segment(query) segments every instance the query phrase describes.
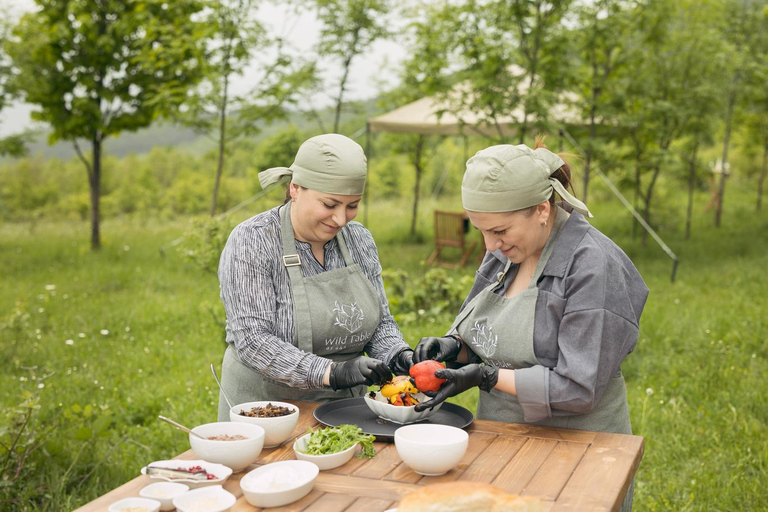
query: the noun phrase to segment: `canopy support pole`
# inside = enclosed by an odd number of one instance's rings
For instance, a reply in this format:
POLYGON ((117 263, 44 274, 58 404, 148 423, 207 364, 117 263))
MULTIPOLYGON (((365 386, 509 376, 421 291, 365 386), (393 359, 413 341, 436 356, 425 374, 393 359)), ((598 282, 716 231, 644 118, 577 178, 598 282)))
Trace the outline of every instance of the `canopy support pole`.
MULTIPOLYGON (((593 169, 603 180, 609 188, 617 197, 625 207, 638 221, 642 226, 652 237, 673 262, 673 267, 671 277, 671 283, 674 283, 679 263, 679 259, 647 222, 635 209, 607 176, 602 171, 599 166, 595 164, 593 169)), ((586 157, 586 153, 579 143, 565 130, 560 129, 562 134, 566 137, 574 148, 580 153, 582 157, 586 157)))

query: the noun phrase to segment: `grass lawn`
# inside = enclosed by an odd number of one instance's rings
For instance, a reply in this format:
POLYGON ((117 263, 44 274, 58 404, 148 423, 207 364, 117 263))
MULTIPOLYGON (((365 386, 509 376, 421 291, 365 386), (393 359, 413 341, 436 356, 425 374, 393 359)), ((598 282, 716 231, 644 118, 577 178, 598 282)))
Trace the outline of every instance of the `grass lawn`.
MULTIPOLYGON (((223 314, 216 277, 187 262, 169 244, 187 228, 187 222, 111 218, 103 223, 103 251, 91 253, 87 245, 89 226, 77 223, 0 224, 0 352, 5 369, 2 375, 0 438, 5 444, 26 420, 26 425, 15 446, 31 454, 23 460, 0 446, 3 475, 0 487, 1 510, 70 510, 135 477, 146 462, 172 457, 188 448, 186 435, 157 420, 158 413, 190 426, 215 420, 218 392, 208 367, 212 362, 219 366, 223 352, 223 314)), ((731 184, 722 229, 712 228, 712 212, 697 214, 691 241, 682 240, 682 220, 658 229, 681 260, 675 283, 670 283, 671 261, 651 239, 646 247, 631 236, 630 216, 598 188, 589 204, 596 216, 593 223, 622 246, 639 268, 652 292, 642 319, 639 344, 623 365, 634 431, 646 438, 646 450, 636 481, 635 510, 765 510, 768 506, 768 383, 768 320, 766 294, 768 259, 768 212, 755 214, 750 190, 731 184)), ((377 241, 385 270, 402 270, 416 285, 424 285, 424 262, 430 251, 430 214, 424 212, 418 225, 427 242, 407 244, 410 205, 383 202, 371 207, 368 223, 377 241)), ((443 334, 452 319, 452 312, 415 314, 393 304, 408 342, 415 344, 421 336, 443 334)), ((473 276, 474 268, 446 271, 447 277, 473 276)), ((457 401, 474 410, 476 394, 457 397, 457 401)), ((675 214, 667 217, 683 219, 683 205, 672 205, 675 214)), ((431 213, 434 204, 426 200, 421 211, 431 213)), ((458 208, 456 197, 441 208, 458 208)))

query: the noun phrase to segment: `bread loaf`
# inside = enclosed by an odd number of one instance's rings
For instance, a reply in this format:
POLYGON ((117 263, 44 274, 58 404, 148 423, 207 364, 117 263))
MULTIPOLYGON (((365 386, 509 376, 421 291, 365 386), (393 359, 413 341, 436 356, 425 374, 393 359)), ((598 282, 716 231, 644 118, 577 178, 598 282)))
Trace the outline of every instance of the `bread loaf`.
POLYGON ((524 497, 506 492, 492 485, 475 482, 462 482, 458 481, 434 484, 425 486, 406 495, 400 502, 397 508, 398 512, 538 512, 542 511, 540 499, 532 497, 524 497))

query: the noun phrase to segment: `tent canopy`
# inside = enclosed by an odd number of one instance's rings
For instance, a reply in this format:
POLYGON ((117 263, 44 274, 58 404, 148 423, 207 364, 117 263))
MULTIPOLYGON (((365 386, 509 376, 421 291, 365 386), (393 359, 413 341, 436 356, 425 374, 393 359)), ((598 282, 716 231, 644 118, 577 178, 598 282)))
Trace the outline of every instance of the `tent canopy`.
POLYGON ((411 103, 371 119, 368 122, 370 132, 414 133, 430 135, 460 135, 477 134, 489 136, 499 136, 501 131, 501 135, 508 136, 513 134, 518 123, 515 119, 504 118, 499 120, 498 126, 487 123, 474 113, 468 112, 457 115, 448 110, 447 104, 433 97, 425 97, 411 103))
MULTIPOLYGON (((524 112, 521 106, 506 116, 497 118, 495 122, 487 116, 464 109, 457 112, 452 105, 462 95, 466 96, 469 83, 462 83, 453 88, 445 98, 425 97, 386 113, 368 120, 368 128, 370 132, 415 133, 429 135, 481 135, 491 137, 509 137, 515 134, 524 117, 524 112)), ((566 100, 552 107, 550 114, 553 121, 565 124, 581 124, 579 117, 566 100)), ((537 122, 536 118, 529 115, 528 122, 537 122)), ((520 90, 526 88, 521 85, 520 90)), ((565 95, 564 100, 569 98, 565 95)))

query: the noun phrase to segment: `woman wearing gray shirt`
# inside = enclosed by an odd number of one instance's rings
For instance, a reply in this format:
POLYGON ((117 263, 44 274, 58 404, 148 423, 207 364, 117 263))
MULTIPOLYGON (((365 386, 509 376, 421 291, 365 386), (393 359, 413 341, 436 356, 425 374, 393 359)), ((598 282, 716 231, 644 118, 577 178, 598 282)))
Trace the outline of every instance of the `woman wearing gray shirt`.
MULTIPOLYGON (((638 338, 639 320, 649 291, 635 267, 620 248, 587 222, 588 208, 565 189, 570 185, 570 169, 559 156, 542 147, 499 145, 481 151, 468 161, 462 185, 462 203, 472 224, 482 231, 488 251, 477 273, 475 283, 447 337, 423 338, 415 349, 414 362, 430 359, 453 362, 454 368, 435 371, 437 377, 447 379, 431 401, 417 405, 417 409, 429 408, 472 387, 479 387, 478 418, 587 430, 632 434, 621 362, 634 348, 638 338), (565 202, 560 206, 554 202, 555 191, 565 202)), ((629 490, 621 510, 631 510, 633 492, 629 490)))
MULTIPOLYGON (((340 135, 328 134, 311 138, 301 146, 291 167, 269 169, 258 176, 264 188, 286 176, 291 176, 288 201, 284 205, 259 214, 238 225, 231 234, 221 256, 219 271, 221 295, 227 316, 226 337, 228 344, 222 366, 222 386, 233 404, 262 400, 296 399, 323 401, 364 395, 367 385, 380 384, 390 379, 391 372, 406 373, 412 362, 412 354, 389 311, 376 247, 370 233, 360 224, 354 221, 366 178, 366 160, 362 148, 352 140, 340 135)), ((229 410, 221 394, 219 404, 219 421, 229 420, 229 410)))

